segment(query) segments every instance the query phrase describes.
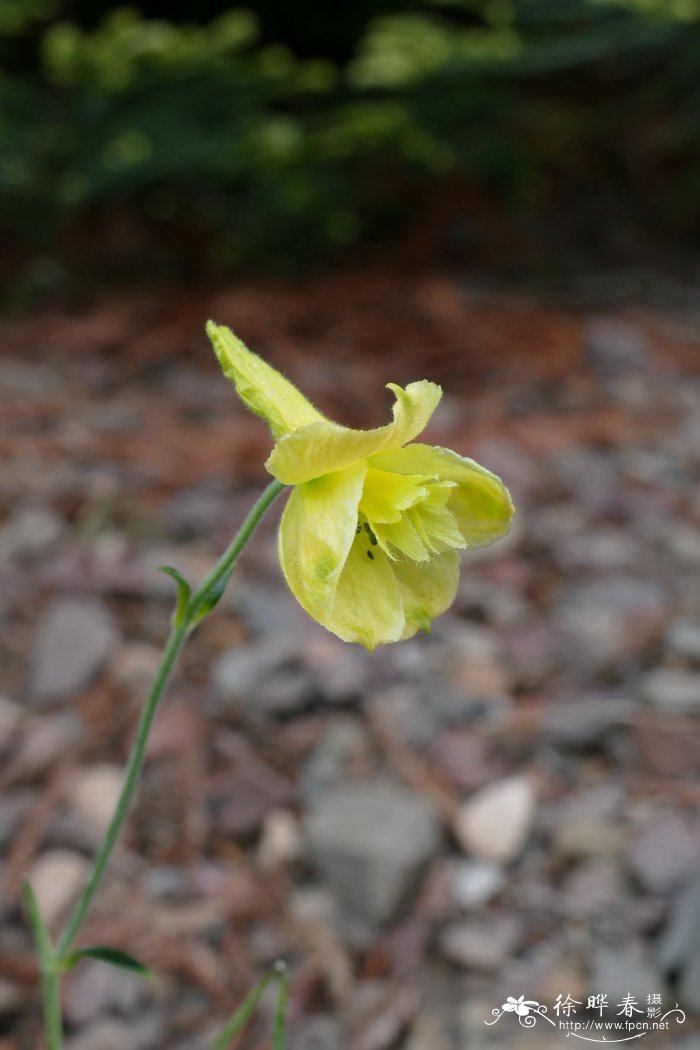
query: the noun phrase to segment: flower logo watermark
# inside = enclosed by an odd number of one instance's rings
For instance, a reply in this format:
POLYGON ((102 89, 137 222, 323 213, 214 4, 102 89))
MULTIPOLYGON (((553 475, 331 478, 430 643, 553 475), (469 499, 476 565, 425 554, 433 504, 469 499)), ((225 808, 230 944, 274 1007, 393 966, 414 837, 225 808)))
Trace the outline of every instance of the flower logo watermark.
MULTIPOLYGON (((522 994, 517 1000, 513 996, 508 996, 506 1001, 500 1009, 504 1012, 513 1012, 521 1017, 528 1016, 533 1008, 537 1009, 541 1005, 537 1002, 532 1000, 526 1000, 522 994)), ((486 1022, 490 1024, 495 1022, 486 1022)))

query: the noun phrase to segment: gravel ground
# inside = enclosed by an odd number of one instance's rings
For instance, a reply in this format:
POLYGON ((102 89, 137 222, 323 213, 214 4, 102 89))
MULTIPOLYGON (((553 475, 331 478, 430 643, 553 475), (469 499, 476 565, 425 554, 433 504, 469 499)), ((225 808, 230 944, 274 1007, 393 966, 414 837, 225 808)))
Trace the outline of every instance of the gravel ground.
MULTIPOLYGON (((294 286, 239 286, 208 295, 169 289, 45 309, 4 323, 0 410, 0 669, 0 1050, 40 1048, 35 962, 18 896, 27 872, 54 929, 80 888, 118 791, 131 734, 167 629, 173 583, 153 570, 165 562, 197 580, 220 552, 264 482, 261 465, 271 443, 263 424, 245 414, 217 370, 202 333, 207 315, 232 325, 334 417, 354 425, 379 425, 388 412, 384 382, 428 377, 443 383, 446 397, 427 438, 478 459, 505 478, 519 509, 515 528, 496 548, 465 555, 458 600, 426 636, 368 654, 325 633, 294 604, 276 567, 274 510, 247 551, 221 606, 191 640, 155 726, 139 797, 81 940, 128 950, 155 971, 149 982, 91 961, 82 963, 64 981, 64 1010, 69 1050, 201 1050, 265 968, 281 957, 291 968, 291 1050, 490 1050, 564 1046, 566 1020, 657 1019, 678 1003, 687 1020, 643 1037, 648 1047, 700 1048, 700 390, 697 323, 688 312, 546 306, 481 292, 460 278, 438 274, 345 276, 294 286), (519 996, 548 1008, 546 1017, 501 1008, 519 996), (588 997, 608 996, 604 1013, 588 997)), ((242 1050, 267 1047, 272 999, 237 1045, 242 1050)))

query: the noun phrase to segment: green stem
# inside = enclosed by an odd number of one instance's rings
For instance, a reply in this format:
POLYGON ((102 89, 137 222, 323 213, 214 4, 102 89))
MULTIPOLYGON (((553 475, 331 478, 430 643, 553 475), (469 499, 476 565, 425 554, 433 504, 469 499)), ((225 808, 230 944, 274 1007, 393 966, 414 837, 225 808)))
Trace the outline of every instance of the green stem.
POLYGON ((231 543, 212 570, 190 598, 180 623, 172 626, 165 650, 137 728, 135 740, 129 756, 124 783, 112 819, 95 858, 90 875, 59 940, 54 958, 60 969, 81 926, 99 887, 113 849, 126 819, 143 765, 147 742, 160 700, 167 685, 175 663, 190 630, 211 610, 227 581, 238 557, 265 513, 285 486, 274 480, 264 491, 251 510, 231 543))
POLYGON ((187 634, 186 626, 172 628, 166 647, 138 725, 135 740, 130 753, 122 789, 107 831, 97 853, 87 882, 72 912, 58 943, 58 957, 64 959, 78 932, 100 884, 111 854, 124 823, 134 795, 143 764, 148 737, 154 720, 158 705, 187 634))
POLYGON ((248 542, 264 514, 285 487, 281 482, 273 481, 267 487, 256 502, 229 546, 220 559, 191 597, 189 604, 189 622, 194 623, 210 595, 221 584, 225 584, 238 557, 248 542))
POLYGON ((62 1030, 60 1000, 60 975, 61 971, 50 935, 39 908, 38 902, 31 886, 27 881, 24 885, 24 898, 30 924, 39 956, 41 975, 42 999, 44 1010, 44 1024, 47 1050, 61 1050, 62 1040, 62 1030))

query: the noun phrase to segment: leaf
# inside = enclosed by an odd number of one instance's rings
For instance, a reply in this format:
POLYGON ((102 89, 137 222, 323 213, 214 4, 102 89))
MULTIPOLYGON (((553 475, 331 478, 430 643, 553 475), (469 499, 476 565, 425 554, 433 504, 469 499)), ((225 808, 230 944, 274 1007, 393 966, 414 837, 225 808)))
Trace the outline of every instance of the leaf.
POLYGON ((271 1046, 271 1050, 284 1050, 286 1041, 286 1019, 289 991, 289 979, 285 963, 279 962, 274 966, 279 982, 278 995, 275 1012, 271 1046))
POLYGON ((74 951, 69 957, 66 964, 66 969, 71 969, 81 960, 86 958, 97 960, 118 968, 125 969, 145 977, 150 977, 151 973, 141 962, 123 951, 105 946, 95 946, 74 951))
POLYGON ((178 597, 175 611, 173 615, 173 622, 176 628, 184 625, 186 619, 191 593, 191 588, 189 584, 178 570, 170 566, 164 565, 158 567, 157 571, 165 574, 169 576, 176 582, 178 590, 178 597))
POLYGON ((196 605, 191 621, 192 626, 196 625, 213 611, 223 595, 233 572, 233 565, 225 575, 221 577, 206 595, 204 599, 196 605))
POLYGON ((242 1005, 233 1013, 208 1049, 209 1050, 227 1050, 234 1037, 240 1033, 256 1011, 259 1002, 266 989, 272 981, 279 979, 280 975, 278 969, 273 967, 252 990, 242 1005))

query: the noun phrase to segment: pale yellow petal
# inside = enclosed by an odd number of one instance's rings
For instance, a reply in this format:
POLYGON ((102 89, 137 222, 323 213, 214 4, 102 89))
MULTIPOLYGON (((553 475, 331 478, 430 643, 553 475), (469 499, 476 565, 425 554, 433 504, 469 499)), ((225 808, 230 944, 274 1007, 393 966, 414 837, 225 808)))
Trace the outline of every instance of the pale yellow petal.
POLYGON ((319 622, 324 623, 332 606, 338 582, 356 534, 358 510, 366 469, 364 462, 311 481, 294 489, 286 506, 281 520, 279 534, 279 556, 282 569, 290 589, 304 609, 319 622))
POLYGON ((284 484, 299 484, 332 471, 340 469, 383 450, 397 448, 412 440, 425 428, 441 397, 441 387, 427 381, 419 381, 408 385, 405 389, 393 384, 388 385, 397 397, 393 407, 393 422, 383 427, 368 431, 351 429, 329 422, 316 422, 288 434, 278 441, 266 463, 269 472, 284 484))
POLYGON ((445 505, 452 513, 468 549, 486 546, 507 533, 512 521, 514 510, 509 492, 498 477, 476 462, 447 449, 415 443, 402 448, 384 451, 371 458, 370 467, 407 474, 430 473, 457 484, 445 505))
POLYGON ((341 573, 335 593, 332 608, 319 622, 329 630, 345 641, 360 643, 370 650, 381 644, 399 641, 404 633, 405 622, 399 586, 390 561, 379 546, 371 545, 366 533, 363 529, 356 537, 341 573))
POLYGON ((453 602, 457 592, 459 573, 459 557, 456 551, 450 550, 443 554, 432 558, 427 562, 418 564, 404 557, 391 563, 400 591, 405 621, 402 639, 409 638, 419 630, 429 631, 432 620, 447 610, 453 602))
POLYGON ((206 326, 208 334, 225 375, 234 382, 238 395, 253 412, 267 422, 274 436, 279 438, 295 430, 324 420, 323 415, 283 376, 252 351, 226 327, 209 321, 206 326))

